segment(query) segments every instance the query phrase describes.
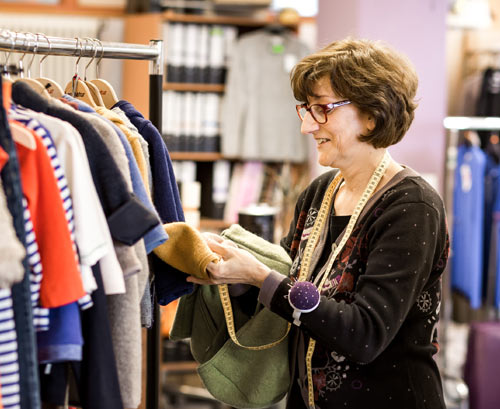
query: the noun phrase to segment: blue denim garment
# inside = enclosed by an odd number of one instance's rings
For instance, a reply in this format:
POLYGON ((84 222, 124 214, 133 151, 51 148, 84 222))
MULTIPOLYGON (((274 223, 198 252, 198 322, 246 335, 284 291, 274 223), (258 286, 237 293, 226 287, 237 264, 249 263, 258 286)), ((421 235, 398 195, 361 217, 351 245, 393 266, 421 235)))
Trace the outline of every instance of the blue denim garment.
MULTIPOLYGON (((30 296, 30 286, 27 259, 25 258, 23 262, 25 270, 25 275, 22 281, 12 287, 12 295, 18 345, 18 352, 20 383, 21 409, 39 409, 41 405, 39 393, 39 381, 35 337, 30 296)), ((6 112, 3 107, 3 95, 0 91, 0 146, 9 154, 9 159, 0 173, 6 195, 8 208, 12 215, 15 231, 21 243, 25 244, 25 235, 22 200, 22 191, 19 166, 15 146, 9 131, 6 112)), ((0 89, 2 89, 2 82, 0 76, 0 89)))

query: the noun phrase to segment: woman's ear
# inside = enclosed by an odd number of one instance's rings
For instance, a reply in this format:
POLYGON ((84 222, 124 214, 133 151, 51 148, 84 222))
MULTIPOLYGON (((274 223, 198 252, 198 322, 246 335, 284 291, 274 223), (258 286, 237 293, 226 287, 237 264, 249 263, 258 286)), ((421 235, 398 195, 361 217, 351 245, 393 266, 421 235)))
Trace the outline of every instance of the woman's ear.
POLYGON ((372 132, 374 129, 376 125, 376 123, 375 118, 371 115, 367 115, 366 120, 366 125, 369 132, 372 132))

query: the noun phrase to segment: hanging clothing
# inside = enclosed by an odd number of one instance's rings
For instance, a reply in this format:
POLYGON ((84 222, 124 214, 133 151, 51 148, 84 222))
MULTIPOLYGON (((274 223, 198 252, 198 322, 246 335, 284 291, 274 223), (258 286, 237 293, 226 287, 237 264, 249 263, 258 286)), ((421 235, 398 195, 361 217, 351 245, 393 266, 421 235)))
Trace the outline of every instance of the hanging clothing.
POLYGON ((22 262, 26 254, 25 248, 17 238, 14 230, 12 217, 8 209, 6 199, 1 180, 0 181, 0 230, 2 233, 0 236, 0 271, 2 271, 0 278, 0 288, 9 288, 16 283, 21 282, 25 271, 22 262))
MULTIPOLYGON (((75 111, 71 111, 58 101, 45 100, 23 83, 15 83, 13 87, 14 100, 20 104, 40 112, 44 112, 68 121, 81 133, 85 147, 95 187, 108 222, 111 234, 116 240, 133 244, 138 240, 157 223, 157 220, 126 187, 123 179, 116 165, 112 160, 108 149, 92 125, 75 111)), ((106 294, 123 293, 125 290, 123 280, 120 284, 119 277, 113 277, 118 281, 110 280, 105 276, 103 276, 106 294)))
POLYGON ((40 306, 40 284, 43 278, 42 265, 35 233, 33 229, 33 225, 27 202, 24 197, 22 201, 24 211, 24 215, 26 236, 26 243, 28 263, 30 268, 31 299, 33 310, 33 324, 36 331, 46 331, 49 327, 49 309, 40 306))
MULTIPOLYGON (((184 215, 169 153, 167 148, 159 132, 150 121, 145 119, 143 115, 134 108, 129 102, 121 100, 112 108, 119 108, 124 112, 146 141, 149 147, 153 180, 152 186, 153 192, 153 202, 163 223, 184 221, 184 215)), ((154 283, 157 300, 160 305, 165 305, 178 298, 193 291, 193 284, 186 281, 187 275, 165 263, 153 254, 151 260, 153 270, 156 274, 154 283)))
MULTIPOLYGON (((99 117, 101 118, 111 125, 118 136, 125 150, 127 157, 130 170, 130 175, 132 179, 133 192, 137 195, 143 204, 152 212, 157 215, 156 210, 151 201, 151 197, 146 190, 141 178, 139 168, 134 156, 132 149, 125 136, 117 126, 112 122, 105 118, 99 117)), ((169 239, 160 223, 144 236, 146 247, 148 254, 156 247, 169 239)), ((63 95, 64 99, 74 102, 80 111, 84 112, 98 114, 92 108, 83 102, 76 99, 68 95, 63 95)), ((143 157, 147 158, 147 166, 150 174, 149 157, 149 153, 143 157)), ((144 142, 147 148, 147 142, 144 142)))
POLYGON ((40 138, 36 133, 32 132, 36 145, 36 150, 31 150, 19 144, 16 144, 19 159, 23 191, 28 203, 36 236, 39 242, 39 247, 44 273, 44 278, 41 284, 40 295, 41 305, 48 308, 58 307, 76 301, 85 295, 81 277, 78 267, 69 228, 55 175, 47 151, 40 138), (54 236, 58 238, 58 246, 54 246, 51 239, 54 236))
POLYGON ((290 87, 290 71, 297 62, 309 53, 308 47, 293 33, 288 30, 278 35, 264 29, 242 35, 235 44, 229 63, 226 87, 222 105, 221 124, 221 151, 224 156, 249 160, 305 162, 308 157, 308 141, 300 132, 300 120, 295 111, 296 101, 290 87))
MULTIPOLYGON (((140 301, 149 275, 149 271, 144 242, 142 239, 126 249, 136 258, 136 268, 132 270, 129 265, 122 264, 125 276, 126 293, 108 297, 108 311, 121 395, 125 407, 134 408, 139 405, 141 398, 141 372, 142 362, 141 345, 142 341, 140 319, 140 301)), ((100 117, 92 114, 79 112, 82 118, 88 120, 97 131, 108 148, 111 155, 119 170, 128 190, 132 191, 132 183, 129 166, 124 147, 111 126, 100 117)), ((115 242, 118 258, 123 262, 124 258, 120 244, 115 242)), ((133 263, 129 258, 128 263, 133 263)))
MULTIPOLYGON (((51 136, 48 130, 44 127, 36 120, 18 111, 16 106, 12 105, 8 115, 22 124, 39 136, 45 147, 57 182, 64 210, 65 218, 67 222, 76 264, 79 264, 79 259, 75 242, 75 234, 74 219, 73 202, 64 171, 60 164, 59 158, 51 136)), ((83 309, 91 307, 90 295, 86 294, 77 301, 83 309)), ((82 283, 85 286, 83 282, 87 277, 80 272, 82 283)))
POLYGON ((148 166, 145 159, 139 139, 140 139, 140 135, 134 134, 117 114, 112 111, 102 107, 97 106, 96 109, 97 113, 98 113, 105 118, 113 122, 126 136, 129 143, 132 148, 134 156, 137 162, 144 185, 147 191, 150 191, 149 182, 147 171, 148 166))
MULTIPOLYGON (((132 187, 134 192, 145 206, 159 218, 148 194, 141 178, 137 162, 133 154, 131 146, 125 136, 115 124, 107 119, 100 116, 88 105, 65 94, 64 99, 71 101, 73 105, 83 112, 92 113, 98 118, 112 126, 119 138, 124 148, 128 160, 128 164, 132 181, 132 187)), ((152 326, 152 314, 151 295, 150 288, 146 281, 149 275, 149 264, 145 254, 142 250, 138 249, 138 253, 143 269, 141 278, 138 283, 139 291, 143 291, 141 299, 141 324, 148 328, 152 326)), ((162 226, 159 224, 144 236, 144 242, 148 253, 166 241, 168 237, 162 226)))
POLYGON ((20 408, 20 387, 17 337, 15 327, 13 305, 11 289, 0 289, 0 336, 2 340, 2 348, 0 351, 0 378, 1 402, 4 408, 20 408))
MULTIPOLYGON (((27 261, 25 257, 23 264, 25 271, 22 281, 12 287, 12 302, 17 340, 20 404, 23 409, 39 409, 41 405, 39 394, 39 381, 35 345, 35 332, 33 326, 33 318, 31 308, 29 275, 27 261)), ((8 207, 13 219, 13 223, 18 240, 25 246, 25 236, 22 201, 22 191, 19 166, 15 146, 9 131, 7 116, 4 107, 10 107, 10 84, 3 84, 0 75, 0 85, 2 89, 0 105, 0 147, 8 154, 9 159, 1 171, 1 178, 6 194, 8 207)))
MULTIPOLYGON (((150 189, 151 189, 152 183, 152 173, 150 163, 149 146, 145 139, 140 134, 138 130, 132 123, 123 111, 118 106, 114 106, 111 110, 119 116, 123 122, 131 132, 138 134, 140 137, 139 139, 144 156, 147 166, 147 172, 150 189)), ((150 190, 150 196, 152 196, 152 191, 150 190)))
POLYGON ((453 230, 452 251, 454 258, 451 268, 451 280, 452 288, 466 296, 470 301, 471 308, 476 309, 482 305, 483 263, 484 182, 486 162, 486 155, 479 147, 462 145, 458 148, 457 163, 455 174, 455 183, 453 195, 453 230))
POLYGON ((69 124, 59 119, 17 106, 17 112, 35 119, 48 130, 55 146, 60 163, 64 171, 73 202, 75 239, 77 243, 81 270, 85 292, 90 293, 97 287, 91 269, 93 265, 113 251, 108 227, 94 187, 86 154, 82 144, 80 134, 69 124))

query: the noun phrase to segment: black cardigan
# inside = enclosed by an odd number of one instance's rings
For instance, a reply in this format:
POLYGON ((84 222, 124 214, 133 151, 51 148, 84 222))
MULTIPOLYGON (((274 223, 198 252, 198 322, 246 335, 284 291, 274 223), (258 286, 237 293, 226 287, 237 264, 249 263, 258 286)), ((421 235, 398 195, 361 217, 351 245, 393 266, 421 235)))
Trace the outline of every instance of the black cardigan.
MULTIPOLYGON (((306 349, 310 335, 317 341, 313 362, 316 406, 320 408, 440 409, 445 408, 439 372, 433 356, 438 350, 436 325, 438 320, 441 298, 441 277, 447 261, 449 244, 443 203, 436 191, 411 169, 405 168, 369 200, 348 241, 338 257, 329 278, 330 288, 322 292, 321 304, 314 312, 302 314, 300 330, 306 349)), ((296 205, 295 216, 288 234, 281 242, 294 261, 290 275, 297 275, 300 269, 302 255, 325 192, 337 171, 331 171, 317 178, 301 195, 296 205)), ((272 310, 293 323, 292 310, 286 297, 292 281, 287 277, 272 295, 270 305, 272 310)), ((288 408, 306 407, 300 399, 299 383, 308 381, 296 371, 290 396, 288 408)), ((304 348, 298 347, 295 343, 298 366, 304 368, 304 348)), ((317 274, 322 265, 318 265, 313 274, 317 274)))

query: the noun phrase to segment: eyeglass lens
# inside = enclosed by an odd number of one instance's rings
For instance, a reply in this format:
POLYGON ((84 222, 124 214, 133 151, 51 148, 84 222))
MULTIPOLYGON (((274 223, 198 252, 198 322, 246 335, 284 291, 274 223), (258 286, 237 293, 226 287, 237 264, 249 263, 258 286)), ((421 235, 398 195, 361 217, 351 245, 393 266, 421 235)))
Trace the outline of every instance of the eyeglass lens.
MULTIPOLYGON (((322 107, 318 105, 313 105, 310 107, 310 111, 314 119, 319 123, 325 123, 327 120, 326 114, 322 107)), ((304 119, 307 112, 307 110, 304 106, 299 109, 300 118, 304 119)))

